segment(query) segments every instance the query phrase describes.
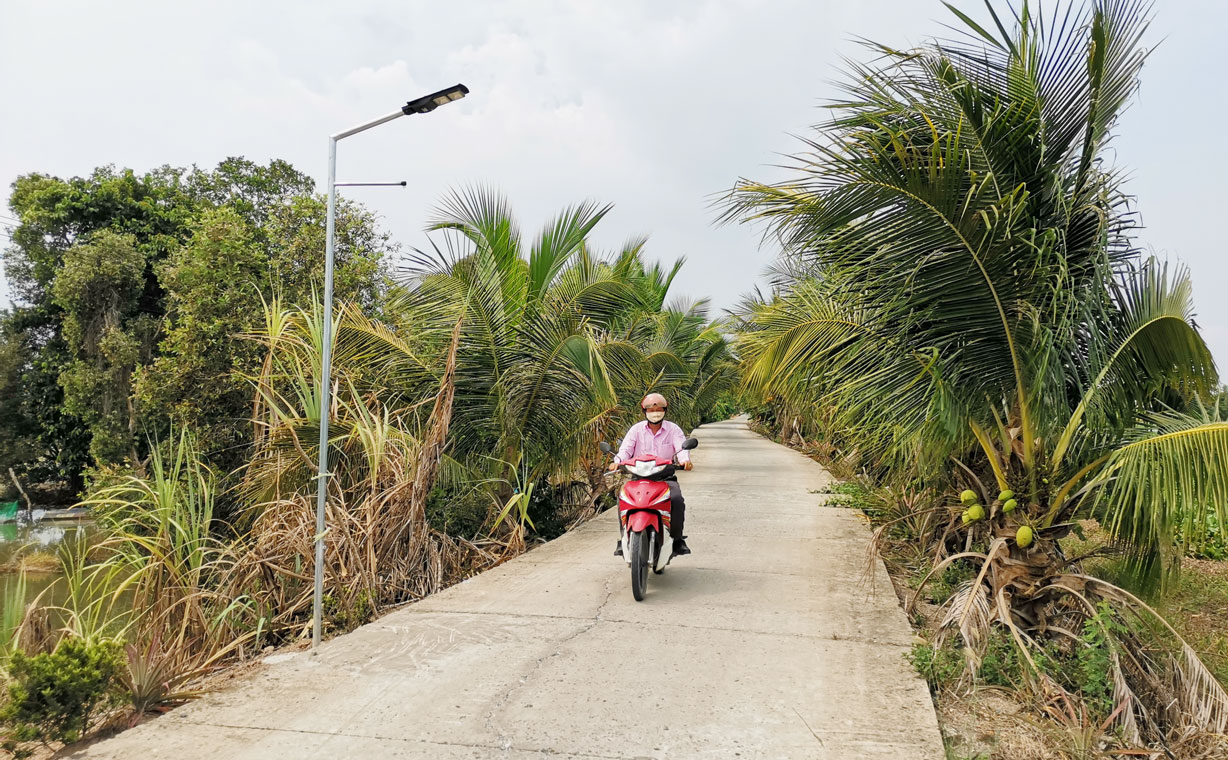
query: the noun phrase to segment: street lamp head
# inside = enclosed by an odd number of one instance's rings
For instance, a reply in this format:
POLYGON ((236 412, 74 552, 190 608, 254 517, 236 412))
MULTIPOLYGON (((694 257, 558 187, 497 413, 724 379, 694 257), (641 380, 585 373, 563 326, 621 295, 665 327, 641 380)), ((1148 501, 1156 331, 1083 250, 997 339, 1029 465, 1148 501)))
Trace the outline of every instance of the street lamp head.
POLYGON ((408 102, 401 109, 405 115, 428 113, 438 107, 462 98, 470 91, 464 84, 458 84, 454 86, 408 102))

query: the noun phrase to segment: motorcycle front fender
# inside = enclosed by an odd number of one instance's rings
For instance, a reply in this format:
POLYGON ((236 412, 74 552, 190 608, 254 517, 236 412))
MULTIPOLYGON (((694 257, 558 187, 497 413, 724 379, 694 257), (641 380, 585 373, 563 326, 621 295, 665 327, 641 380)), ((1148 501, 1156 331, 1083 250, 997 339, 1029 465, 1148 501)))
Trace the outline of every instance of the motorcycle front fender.
POLYGON ((659 515, 648 511, 638 511, 629 515, 627 519, 627 527, 629 533, 639 533, 650 527, 660 531, 659 519, 659 515))

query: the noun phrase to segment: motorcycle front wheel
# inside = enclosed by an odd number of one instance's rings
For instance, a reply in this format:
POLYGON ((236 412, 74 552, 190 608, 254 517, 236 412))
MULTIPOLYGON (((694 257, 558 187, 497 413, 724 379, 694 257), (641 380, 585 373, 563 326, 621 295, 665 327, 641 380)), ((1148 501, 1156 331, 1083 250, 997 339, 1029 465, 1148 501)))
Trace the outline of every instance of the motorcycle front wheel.
POLYGON ((633 596, 636 601, 642 601, 645 595, 648 576, 648 559, 653 530, 649 528, 641 532, 629 534, 631 581, 633 596))

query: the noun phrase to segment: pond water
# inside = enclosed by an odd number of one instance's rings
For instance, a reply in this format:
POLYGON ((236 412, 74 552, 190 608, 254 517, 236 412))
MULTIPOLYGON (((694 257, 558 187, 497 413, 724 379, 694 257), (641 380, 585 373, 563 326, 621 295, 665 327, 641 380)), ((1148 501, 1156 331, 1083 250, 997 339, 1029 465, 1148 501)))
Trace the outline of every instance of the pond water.
MULTIPOLYGON (((0 612, 2 612, 11 588, 17 583, 19 574, 16 570, 23 557, 28 558, 32 555, 46 555, 59 556, 61 550, 71 548, 81 542, 93 542, 99 533, 91 520, 82 520, 27 523, 6 522, 0 524, 0 588, 4 593, 0 595, 0 612)), ((27 572, 25 602, 30 602, 57 580, 62 574, 58 568, 49 572, 27 572)), ((56 588, 49 597, 44 597, 48 604, 57 604, 63 599, 56 588)))

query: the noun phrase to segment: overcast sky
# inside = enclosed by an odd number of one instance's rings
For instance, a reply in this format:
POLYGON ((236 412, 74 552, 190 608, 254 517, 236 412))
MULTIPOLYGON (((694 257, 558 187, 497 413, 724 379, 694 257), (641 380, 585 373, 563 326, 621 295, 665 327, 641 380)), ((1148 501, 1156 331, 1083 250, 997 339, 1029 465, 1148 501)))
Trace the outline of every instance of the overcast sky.
MULTIPOLYGON (((824 118, 817 106, 834 94, 843 56, 865 57, 854 41, 859 36, 900 47, 920 44, 953 18, 938 0, 746 0, 611 2, 350 0, 346 2, 128 2, 0 0, 0 181, 5 191, 18 174, 37 171, 69 178, 108 163, 143 171, 163 164, 210 167, 227 156, 242 155, 259 162, 282 157, 325 184, 327 134, 397 109, 405 100, 462 81, 472 89, 471 97, 428 115, 398 120, 339 144, 339 181, 408 180, 409 189, 349 189, 347 194, 378 211, 386 228, 406 247, 425 244, 421 230, 436 200, 451 187, 482 182, 505 191, 529 232, 565 205, 589 198, 616 205, 594 236, 602 247, 613 248, 632 235, 648 234, 650 256, 689 259, 676 286, 690 296, 709 296, 717 309, 731 306, 774 257, 751 228, 713 226, 712 198, 741 176, 778 180, 777 157, 799 147, 793 136, 824 118)), ((1221 127, 1228 119, 1221 65, 1228 4, 1207 0, 1160 0, 1149 41, 1161 43, 1144 70, 1142 94, 1119 126, 1118 163, 1127 166, 1145 225, 1141 243, 1194 269, 1197 313, 1222 368, 1228 366, 1228 299, 1220 293, 1228 266, 1222 257, 1228 152, 1221 127)), ((959 2, 982 17, 978 0, 959 2)))

